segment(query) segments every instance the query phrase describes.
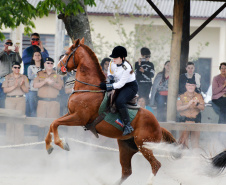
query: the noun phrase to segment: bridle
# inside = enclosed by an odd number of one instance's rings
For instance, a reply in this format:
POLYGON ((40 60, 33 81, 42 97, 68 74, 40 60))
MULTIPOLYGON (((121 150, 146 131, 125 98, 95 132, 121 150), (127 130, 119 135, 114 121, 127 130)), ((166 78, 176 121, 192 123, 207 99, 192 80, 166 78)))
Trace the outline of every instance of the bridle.
MULTIPOLYGON (((70 54, 67 59, 65 63, 62 62, 62 60, 60 61, 62 65, 61 70, 63 72, 67 72, 67 66, 70 59, 73 54, 73 62, 76 69, 77 67, 77 66, 74 59, 75 53, 75 52, 78 48, 80 45, 78 45, 70 54)), ((66 55, 69 55, 65 53, 64 55, 68 56, 66 55)))
MULTIPOLYGON (((60 61, 62 65, 61 70, 63 72, 67 72, 67 66, 70 59, 73 54, 73 62, 76 69, 77 67, 77 66, 75 62, 74 55, 75 57, 75 53, 79 46, 80 48, 80 46, 79 44, 70 54, 67 59, 65 63, 64 64, 62 60, 60 61)), ((105 90, 74 90, 72 94, 76 92, 105 92, 105 90)), ((73 80, 74 83, 76 81, 83 84, 96 87, 100 88, 100 86, 95 85, 84 82, 81 81, 75 78, 75 80, 73 80)), ((66 56, 69 54, 65 54, 66 56)), ((71 81, 69 83, 73 82, 71 81)))

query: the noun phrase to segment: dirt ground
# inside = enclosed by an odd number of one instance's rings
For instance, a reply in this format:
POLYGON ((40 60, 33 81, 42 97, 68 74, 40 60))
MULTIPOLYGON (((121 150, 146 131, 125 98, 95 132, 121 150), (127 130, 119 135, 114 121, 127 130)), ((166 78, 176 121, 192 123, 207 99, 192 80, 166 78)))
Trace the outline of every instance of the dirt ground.
MULTIPOLYGON (((119 156, 118 152, 83 145, 72 141, 68 141, 71 151, 67 152, 62 150, 56 146, 52 154, 48 155, 43 145, 36 145, 16 148, 0 149, 0 185, 112 185, 121 177, 121 167, 119 161, 119 156)), ((162 166, 154 180, 154 185, 225 185, 226 179, 225 174, 221 174, 220 176, 213 176, 216 172, 202 155, 210 156, 210 153, 202 150, 184 150, 182 159, 174 160, 170 158, 162 157, 170 153, 162 150, 162 149, 167 150, 167 147, 158 144, 155 150, 157 158, 162 164, 162 166)), ((151 168, 149 164, 142 155, 136 154, 132 160, 132 165, 133 173, 122 185, 145 185, 151 173, 151 168)), ((103 139, 99 144, 116 148, 116 140, 103 139)), ((219 152, 224 147, 222 146, 218 148, 219 152)))

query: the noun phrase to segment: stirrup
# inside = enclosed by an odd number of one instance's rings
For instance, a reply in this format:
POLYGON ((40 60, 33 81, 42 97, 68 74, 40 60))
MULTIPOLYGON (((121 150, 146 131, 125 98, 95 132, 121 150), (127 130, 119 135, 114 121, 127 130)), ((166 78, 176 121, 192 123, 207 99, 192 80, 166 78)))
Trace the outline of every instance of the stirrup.
POLYGON ((133 130, 134 131, 133 127, 130 125, 125 125, 124 127, 123 136, 130 134, 133 130))

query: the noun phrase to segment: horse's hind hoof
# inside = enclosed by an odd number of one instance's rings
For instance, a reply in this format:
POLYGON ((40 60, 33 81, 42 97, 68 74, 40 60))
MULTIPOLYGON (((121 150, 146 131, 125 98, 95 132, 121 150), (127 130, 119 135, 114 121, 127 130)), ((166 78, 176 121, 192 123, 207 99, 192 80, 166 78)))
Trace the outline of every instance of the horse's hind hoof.
POLYGON ((70 147, 69 147, 68 143, 64 142, 66 143, 63 143, 63 149, 67 151, 70 151, 70 147))
POLYGON ((54 148, 51 146, 48 150, 47 148, 47 153, 50 154, 51 154, 54 148))
POLYGON ((63 137, 61 140, 62 142, 62 146, 63 144, 62 148, 67 151, 70 151, 70 148, 68 144, 63 137))

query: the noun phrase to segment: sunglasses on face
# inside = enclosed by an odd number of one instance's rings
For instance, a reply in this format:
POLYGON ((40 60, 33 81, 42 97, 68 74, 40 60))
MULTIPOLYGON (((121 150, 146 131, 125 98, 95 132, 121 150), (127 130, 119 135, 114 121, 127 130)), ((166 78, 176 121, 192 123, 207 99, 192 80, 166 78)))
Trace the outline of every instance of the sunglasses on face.
POLYGON ((15 69, 20 69, 20 67, 12 67, 15 69))
POLYGON ((5 44, 9 46, 12 46, 14 44, 11 42, 6 42, 5 44))
POLYGON ((49 64, 53 65, 53 63, 49 62, 46 63, 49 64))
POLYGON ((39 38, 33 38, 30 40, 35 41, 39 41, 39 38))

